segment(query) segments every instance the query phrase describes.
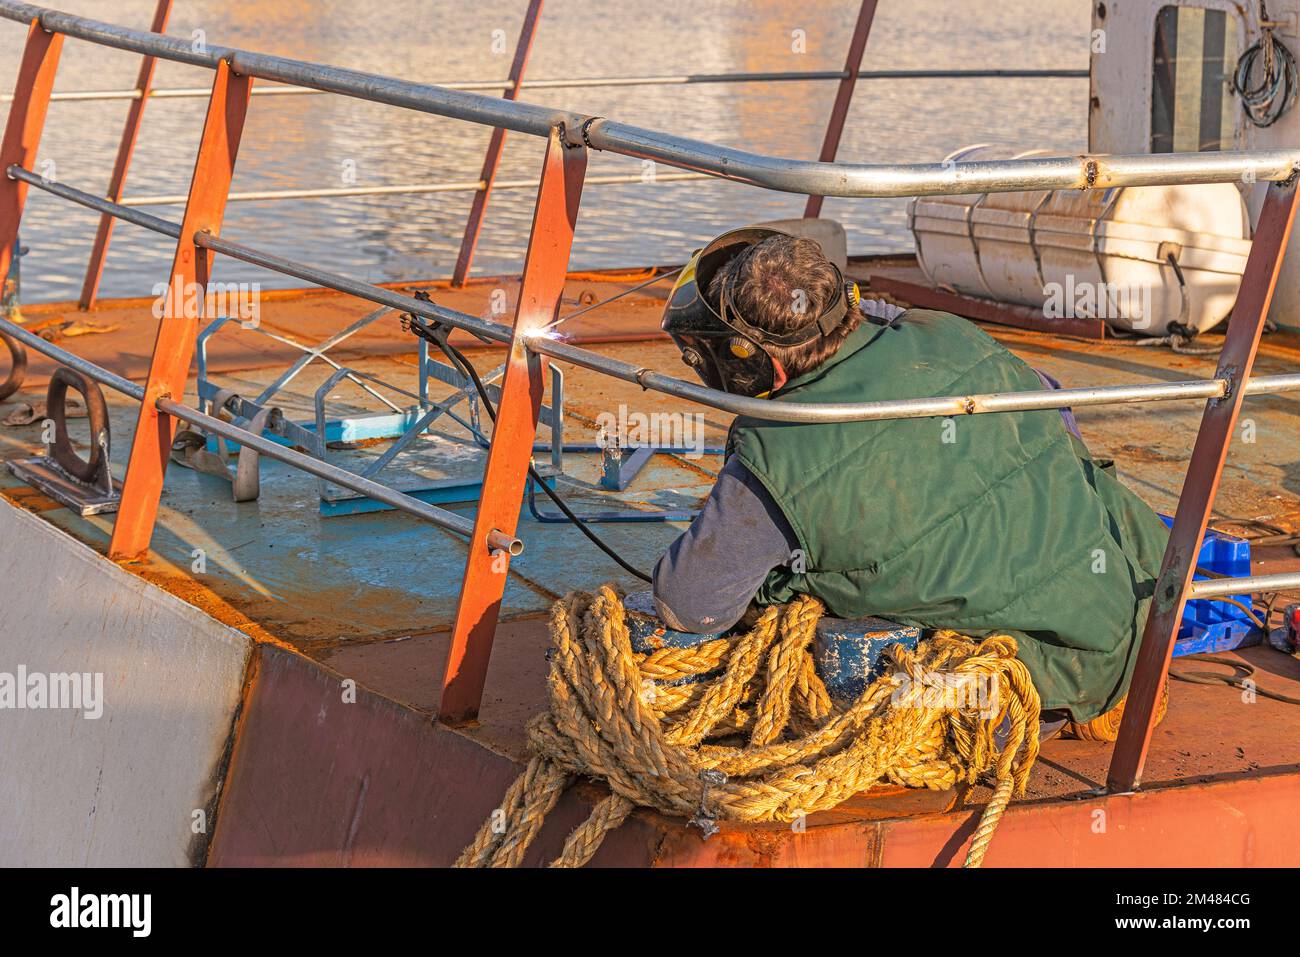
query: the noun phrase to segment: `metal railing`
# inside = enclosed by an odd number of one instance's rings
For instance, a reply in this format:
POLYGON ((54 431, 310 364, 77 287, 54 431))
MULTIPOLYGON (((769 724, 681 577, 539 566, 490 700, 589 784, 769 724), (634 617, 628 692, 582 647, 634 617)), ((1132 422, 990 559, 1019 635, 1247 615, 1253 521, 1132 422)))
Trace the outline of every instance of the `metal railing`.
MULTIPOLYGON (((1207 400, 1142 641, 1108 781, 1112 791, 1130 791, 1140 780, 1158 699, 1186 599, 1300 585, 1300 573, 1192 584, 1195 562, 1244 396, 1300 389, 1300 375, 1251 378, 1253 362, 1296 209, 1300 150, 1118 156, 1085 156, 971 163, 854 165, 794 160, 737 150, 593 117, 391 78, 221 47, 198 53, 182 42, 20 3, 0 0, 0 17, 31 23, 0 158, 0 275, 12 260, 27 188, 32 186, 178 239, 168 290, 203 287, 217 252, 446 324, 510 346, 506 369, 444 677, 440 716, 451 724, 476 716, 504 588, 524 491, 539 415, 546 358, 557 359, 721 410, 782 421, 842 421, 967 414, 1148 401, 1207 400), (647 158, 719 178, 816 196, 895 196, 1234 181, 1270 183, 1217 370, 1212 379, 1065 390, 842 404, 777 403, 735 396, 608 358, 551 337, 547 329, 557 320, 590 150, 647 158), (224 239, 220 230, 254 78, 280 81, 548 138, 513 324, 480 319, 224 239), (64 36, 216 71, 183 219, 178 225, 65 185, 45 182, 32 171, 64 36)), ((320 476, 324 466, 317 460, 256 444, 258 436, 180 405, 194 351, 195 321, 178 315, 169 299, 159 330, 146 386, 139 388, 3 320, 0 329, 142 402, 109 551, 112 557, 129 558, 147 551, 157 514, 174 417, 197 423, 320 476)), ((427 519, 449 529, 453 520, 429 505, 427 519)), ((329 480, 356 489, 359 477, 328 476, 329 480)))
MULTIPOLYGON (((555 339, 544 331, 526 339, 530 350, 668 395, 708 405, 729 412, 761 419, 807 423, 921 418, 1194 399, 1222 399, 1230 384, 1219 378, 1040 391, 832 404, 771 403, 767 400, 719 392, 701 385, 658 373, 555 339)), ((287 276, 430 319, 437 319, 503 345, 512 342, 512 326, 424 302, 364 281, 350 278, 206 233, 195 236, 195 245, 287 276)), ((180 238, 180 224, 130 210, 68 186, 42 180, 39 174, 11 165, 6 175, 88 208, 103 211, 171 238, 180 238)), ((1272 394, 1300 391, 1300 374, 1255 376, 1243 386, 1246 395, 1272 394)))
MULTIPOLYGON (((223 420, 169 399, 161 399, 156 403, 159 410, 209 432, 248 446, 261 454, 350 489, 430 522, 442 528, 468 537, 472 532, 472 523, 461 515, 435 507, 406 494, 285 446, 223 420)), ((4 321, 3 328, 7 335, 104 385, 139 402, 144 402, 145 389, 101 367, 82 359, 15 324, 4 321)), ((504 550, 516 556, 522 553, 523 543, 516 536, 493 532, 488 546, 494 550, 504 550)))
MULTIPOLYGON (((520 89, 585 89, 613 87, 734 84, 757 82, 799 82, 841 80, 844 75, 843 71, 759 71, 706 74, 671 74, 618 77, 598 76, 552 79, 524 80, 519 85, 520 89)), ((855 75, 861 80, 984 79, 1044 79, 1055 78, 1086 79, 1090 75, 1088 69, 1049 69, 1014 68, 1010 69, 958 69, 858 70, 855 75)), ((51 97, 52 102, 118 101, 122 100, 206 98, 210 91, 203 87, 154 89, 146 92, 139 89, 89 90, 54 92, 51 97)), ((512 84, 507 80, 482 80, 478 81, 446 80, 434 84, 449 89, 487 92, 504 90, 512 84)), ((309 87, 282 85, 255 90, 253 96, 321 94, 325 91, 309 87)), ((12 94, 2 94, 0 103, 12 102, 12 94)))

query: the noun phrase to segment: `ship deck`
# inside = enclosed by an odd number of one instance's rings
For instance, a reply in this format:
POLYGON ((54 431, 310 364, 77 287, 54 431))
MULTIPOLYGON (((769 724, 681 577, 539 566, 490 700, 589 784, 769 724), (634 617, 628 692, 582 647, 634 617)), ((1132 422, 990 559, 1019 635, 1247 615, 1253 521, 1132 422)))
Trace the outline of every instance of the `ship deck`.
MULTIPOLYGON (((393 510, 323 518, 315 479, 280 463, 263 460, 261 499, 235 505, 227 482, 172 465, 150 558, 125 567, 256 640, 311 660, 419 717, 433 716, 466 552, 463 539, 393 510), (206 569, 191 571, 197 550, 202 550, 206 569)), ((546 612, 552 600, 569 590, 612 580, 630 591, 640 587, 567 524, 539 523, 525 510, 518 529, 526 551, 513 561, 479 722, 455 733, 515 762, 524 758, 524 723, 544 706, 546 612)), ((1300 769, 1300 708, 1261 696, 1249 703, 1228 687, 1174 683, 1168 717, 1156 732, 1144 778, 1144 790, 1289 774, 1300 769)), ((1076 412, 1080 428, 1094 455, 1115 458, 1122 479, 1157 510, 1174 509, 1202 406, 1185 402, 1095 407, 1076 412)), ((1254 442, 1234 442, 1218 499, 1217 516, 1252 516, 1289 530, 1300 529, 1300 396, 1248 396, 1242 416, 1253 424, 1254 442)), ((1209 377, 1216 358, 1106 340, 1099 343, 986 324, 987 332, 1066 386, 1209 377)), ((597 455, 570 452, 559 487, 577 510, 689 508, 707 492, 721 459, 658 455, 621 494, 599 490, 597 455)), ((148 300, 110 302, 88 315, 57 304, 25 308, 26 323, 53 330, 65 322, 89 323, 96 331, 60 340, 63 346, 137 382, 144 378, 155 328, 148 300)), ((566 332, 599 351, 673 374, 685 373, 672 345, 657 333, 664 289, 655 286, 573 320, 566 332)), ((727 415, 566 366, 566 442, 594 443, 594 420, 622 403, 641 411, 704 412, 709 446, 722 444, 727 415)), ((264 295, 261 328, 310 345, 372 310, 369 304, 338 294, 312 291, 264 295)), ((1110 745, 1052 740, 1035 769, 1025 804, 1086 797, 1103 783, 1110 745)), ((209 359, 213 378, 248 397, 273 379, 298 353, 256 333, 233 328, 214 339, 209 359)), ((371 327, 331 355, 347 365, 414 389, 414 341, 391 317, 371 327)), ((0 469, 0 494, 104 553, 112 516, 78 517, 21 483, 0 469)), ((683 526, 676 522, 598 525, 598 531, 630 561, 647 570, 683 526)), ((481 469, 481 452, 453 428, 445 441, 414 450, 405 465, 427 473, 481 469)), ((883 804, 859 800, 826 819, 840 821, 945 811, 952 795, 903 795, 891 790, 883 804)), ((1262 688, 1300 696, 1300 662, 1262 646, 1241 651, 1262 688)), ((1300 357, 1300 335, 1279 330, 1263 340, 1256 373, 1293 372, 1300 357)), ((121 479, 138 405, 110 391, 114 473, 121 479)), ((291 418, 310 419, 311 395, 330 370, 315 362, 277 400, 291 418)), ((485 316, 496 282, 482 281, 458 291, 427 283, 435 302, 485 316)), ((11 459, 40 451, 39 426, 0 426, 0 457, 11 459)), ((566 287, 565 312, 634 283, 575 279, 566 287)), ((25 390, 0 405, 0 420, 17 402, 41 400, 51 364, 35 354, 25 390)), ((1300 570, 1289 548, 1255 549, 1253 574, 1300 570)), ((383 410, 357 389, 338 388, 331 410, 352 416, 383 410)), ((480 370, 496 365, 500 350, 465 341, 480 370)), ((335 453, 340 463, 360 462, 377 451, 368 445, 335 453)), ((85 419, 72 419, 72 436, 86 448, 85 419)), ((472 515, 472 503, 449 506, 472 515)))

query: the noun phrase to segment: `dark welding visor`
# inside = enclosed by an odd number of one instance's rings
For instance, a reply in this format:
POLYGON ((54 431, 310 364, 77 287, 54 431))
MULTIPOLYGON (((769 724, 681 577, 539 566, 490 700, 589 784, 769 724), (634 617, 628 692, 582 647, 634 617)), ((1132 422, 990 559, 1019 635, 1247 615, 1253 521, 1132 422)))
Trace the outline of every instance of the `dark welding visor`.
POLYGON ((724 289, 718 303, 711 302, 705 293, 718 271, 734 257, 745 255, 761 240, 789 233, 766 227, 748 227, 727 232, 696 253, 679 275, 664 313, 662 327, 682 352, 683 359, 709 387, 743 395, 760 396, 772 391, 776 373, 767 346, 796 346, 830 333, 842 322, 850 305, 856 301, 856 285, 851 290, 840 280, 835 298, 821 315, 810 317, 806 325, 783 336, 775 336, 748 323, 734 306, 734 289, 724 289))
POLYGON ((760 349, 747 356, 737 356, 726 337, 670 334, 686 362, 708 387, 740 395, 763 396, 771 391, 775 382, 775 368, 769 355, 760 349))

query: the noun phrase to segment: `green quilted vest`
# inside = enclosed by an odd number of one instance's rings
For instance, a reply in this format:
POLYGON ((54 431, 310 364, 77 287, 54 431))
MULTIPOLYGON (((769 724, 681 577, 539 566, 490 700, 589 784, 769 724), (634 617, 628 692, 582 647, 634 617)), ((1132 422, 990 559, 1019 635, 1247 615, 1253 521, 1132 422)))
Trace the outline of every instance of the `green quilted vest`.
MULTIPOLYGON (((1127 688, 1168 533, 1156 513, 1091 459, 1055 410, 822 425, 736 419, 728 447, 770 492, 799 538, 802 559, 772 572, 757 597, 764 604, 786 602, 798 592, 817 596, 838 617, 878 616, 930 628, 949 628, 974 637, 1007 630, 1015 636, 1046 708, 1067 708, 1078 721, 1088 721, 1116 704, 1127 688)), ((1043 385, 1030 367, 968 321, 940 312, 909 310, 893 328, 864 322, 829 361, 774 393, 772 402, 826 403, 1039 390, 1043 385)))

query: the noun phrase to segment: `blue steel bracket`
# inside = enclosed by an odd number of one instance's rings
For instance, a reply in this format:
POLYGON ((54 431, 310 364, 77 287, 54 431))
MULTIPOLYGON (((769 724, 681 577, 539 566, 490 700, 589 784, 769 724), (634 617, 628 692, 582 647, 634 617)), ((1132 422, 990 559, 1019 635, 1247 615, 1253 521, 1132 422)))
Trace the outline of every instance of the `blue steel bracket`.
POLYGON ((613 491, 624 491, 639 472, 649 461, 656 451, 653 447, 643 446, 626 449, 613 445, 608 445, 602 452, 601 460, 602 471, 599 483, 602 488, 613 491))
MULTIPOLYGON (((370 313, 311 348, 252 324, 242 327, 302 351, 303 355, 252 400, 239 399, 237 406, 227 409, 236 416, 234 423, 246 427, 271 399, 291 382, 313 360, 319 359, 338 369, 340 365, 327 355, 328 350, 395 310, 385 307, 370 313)), ((328 441, 353 441, 365 438, 393 437, 400 434, 409 424, 407 412, 359 378, 352 376, 359 386, 390 408, 390 413, 370 417, 360 424, 347 419, 330 423, 328 441)), ((196 340, 198 396, 200 410, 212 415, 211 404, 223 390, 208 378, 207 344, 210 339, 235 317, 218 317, 200 332, 196 340)), ((313 448, 315 433, 289 422, 289 432, 271 429, 266 436, 285 445, 313 448)), ((209 451, 222 452, 214 437, 209 437, 209 451)), ((238 443, 226 442, 226 451, 234 455, 239 449, 238 443)))
MULTIPOLYGON (((266 424, 262 431, 264 436, 288 447, 311 448, 315 442, 315 432, 286 418, 276 409, 258 404, 211 383, 200 381, 198 391, 201 410, 218 417, 222 412, 228 413, 233 424, 246 427, 260 416, 266 416, 266 424)), ((222 455, 236 455, 241 449, 240 444, 214 435, 208 437, 208 449, 222 455)))
MULTIPOLYGON (((383 307, 370 313, 311 348, 286 337, 267 331, 257 324, 249 325, 241 323, 242 327, 299 350, 305 353, 260 393, 253 401, 258 406, 264 405, 290 382, 313 360, 320 359, 338 370, 339 364, 328 357, 327 351, 395 310, 390 307, 383 307)), ((218 317, 200 332, 197 338, 198 379, 201 385, 207 381, 207 341, 235 317, 218 317)), ((372 393, 376 398, 389 403, 376 393, 372 393)), ((211 412, 205 407, 201 406, 200 411, 211 412)))
MULTIPOLYGON (((678 446, 635 446, 621 447, 606 443, 564 444, 562 453, 597 453, 601 455, 602 474, 599 483, 601 488, 610 491, 625 491, 640 472, 655 454, 681 455, 698 453, 704 455, 725 455, 725 449, 720 447, 706 447, 697 451, 694 447, 678 446)), ((538 443, 534 445, 534 453, 550 452, 554 457, 555 450, 550 443, 538 443)))
MULTIPOLYGON (((564 451, 570 453, 600 453, 602 472, 598 483, 600 488, 607 491, 621 492, 626 490, 638 474, 657 453, 677 455, 696 452, 695 447, 675 446, 634 446, 622 447, 606 441, 593 444, 566 445, 564 451)), ((698 513, 698 509, 656 510, 622 509, 586 513, 578 516, 584 523, 595 523, 691 522, 698 513)), ((539 522, 556 524, 569 521, 563 514, 544 512, 537 503, 535 483, 530 480, 527 487, 527 502, 530 513, 539 522)), ((722 448, 706 447, 699 452, 710 455, 722 455, 726 451, 722 448)), ((534 447, 536 451, 547 451, 549 447, 541 444, 534 447)))
MULTIPOLYGON (((488 449, 490 441, 483 431, 479 397, 472 381, 448 363, 432 358, 424 339, 418 341, 418 389, 414 394, 356 369, 344 367, 327 354, 328 350, 396 310, 383 306, 311 347, 252 324, 243 327, 304 353, 254 399, 229 394, 209 378, 208 341, 235 318, 227 316, 214 319, 197 336, 198 386, 200 409, 211 414, 215 402, 245 428, 259 417, 270 420, 264 435, 282 444, 305 449, 325 462, 330 444, 392 438, 395 442, 361 473, 375 479, 411 442, 444 415, 466 428, 479 448, 488 449), (314 422, 295 423, 279 415, 267 416, 267 403, 317 358, 336 370, 314 393, 314 422), (388 413, 330 419, 324 414, 327 395, 345 378, 387 406, 388 413), (433 379, 450 386, 456 391, 438 402, 430 401, 429 383, 433 379), (404 408, 380 392, 388 390, 413 399, 414 405, 404 408), (465 417, 453 410, 463 402, 469 407, 465 417)), ((563 472, 563 424, 564 378, 561 366, 551 363, 551 404, 541 407, 540 422, 550 428, 549 465, 538 469, 549 482, 563 472)), ((401 490, 432 505, 475 500, 481 495, 481 480, 443 479, 415 483, 401 490)), ((323 480, 318 480, 321 514, 329 516, 389 509, 386 505, 323 480)), ((501 391, 496 383, 504 373, 504 364, 482 377, 490 400, 500 402, 501 391)), ((208 436, 209 449, 220 454, 238 454, 240 444, 208 436)))
MULTIPOLYGON (((481 428, 478 393, 473 381, 448 363, 422 356, 419 397, 421 406, 410 411, 411 419, 390 447, 360 474, 374 480, 418 436, 427 432, 436 420, 445 415, 466 428, 479 448, 488 449, 490 441, 481 428), (431 378, 450 386, 456 391, 436 403, 429 403, 427 384, 431 378), (471 411, 468 421, 451 410, 464 401, 471 411)), ((549 482, 562 473, 564 445, 563 440, 564 375, 560 365, 551 363, 551 404, 541 406, 539 421, 550 429, 551 463, 537 470, 549 482)), ((431 504, 443 504, 478 500, 482 490, 482 479, 450 478, 400 485, 403 492, 431 504)), ((321 515, 330 516, 385 510, 390 506, 341 488, 322 479, 319 483, 321 515)), ((330 392, 343 379, 366 375, 347 368, 340 368, 315 391, 316 426, 309 450, 323 461, 327 459, 330 439, 324 404, 330 392)), ((485 392, 494 403, 499 403, 501 392, 496 383, 504 374, 505 366, 501 365, 482 377, 485 392)))
POLYGON ((20 305, 21 293, 21 259, 30 250, 21 246, 20 237, 15 237, 15 252, 12 257, 8 276, 3 278, 3 283, 0 289, 0 316, 21 325, 20 305))
MULTIPOLYGON (((566 451, 600 451, 602 472, 599 482, 601 489, 620 492, 626 490, 655 454, 683 454, 696 452, 694 448, 671 446, 635 446, 623 447, 608 442, 591 446, 569 446, 566 451)), ((723 448, 705 448, 699 451, 703 454, 716 455, 725 454, 723 448)))
MULTIPOLYGON (((609 523, 642 523, 691 522, 698 513, 698 509, 666 510, 655 510, 622 509, 620 510, 605 510, 588 513, 575 513, 584 524, 609 523)), ((530 476, 527 483, 527 491, 526 500, 529 511, 535 520, 547 524, 562 524, 570 520, 560 512, 545 512, 539 507, 536 496, 536 484, 530 476)), ((542 473, 547 485, 554 488, 554 481, 546 473, 542 473)))

